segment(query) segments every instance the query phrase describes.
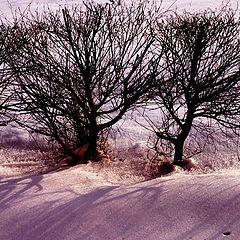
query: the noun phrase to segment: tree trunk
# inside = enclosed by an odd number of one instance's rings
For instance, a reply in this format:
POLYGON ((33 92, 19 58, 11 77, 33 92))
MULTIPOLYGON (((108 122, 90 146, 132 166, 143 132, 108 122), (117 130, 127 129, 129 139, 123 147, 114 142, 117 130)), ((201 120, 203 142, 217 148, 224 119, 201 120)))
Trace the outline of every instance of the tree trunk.
POLYGON ((64 152, 64 154, 65 154, 71 157, 72 159, 70 163, 68 164, 71 165, 76 165, 79 161, 79 159, 76 153, 67 146, 64 142, 59 136, 56 132, 54 135, 54 137, 56 140, 61 146, 64 152))
POLYGON ((177 137, 175 144, 175 150, 173 164, 176 165, 180 166, 182 165, 183 155, 184 145, 185 141, 187 138, 190 132, 192 125, 193 119, 193 115, 191 114, 189 114, 183 126, 182 125, 182 130, 178 136, 177 137))
POLYGON ((87 160, 92 159, 90 160, 94 160, 97 154, 97 146, 98 132, 97 127, 93 127, 93 129, 91 129, 89 133, 89 137, 88 144, 89 144, 87 152, 85 158, 87 160))
POLYGON ((183 153, 184 145, 186 138, 185 139, 183 138, 177 138, 175 146, 174 158, 173 163, 175 165, 181 166, 181 163, 183 159, 183 153))

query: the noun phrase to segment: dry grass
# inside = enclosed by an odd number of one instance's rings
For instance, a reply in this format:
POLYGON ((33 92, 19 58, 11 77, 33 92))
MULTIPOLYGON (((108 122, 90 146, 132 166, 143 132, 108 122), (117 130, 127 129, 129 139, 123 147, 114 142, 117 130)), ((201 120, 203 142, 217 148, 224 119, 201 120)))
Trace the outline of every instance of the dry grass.
MULTIPOLYGON (((134 146, 127 149, 119 149, 114 151, 110 151, 108 156, 103 152, 98 162, 89 162, 88 164, 78 166, 83 170, 100 174, 108 181, 115 183, 126 183, 126 184, 143 181, 147 179, 158 177, 165 174, 173 174, 166 167, 166 163, 170 162, 166 157, 162 156, 153 160, 150 160, 147 155, 146 147, 141 146, 134 146)), ((48 172, 52 170, 55 171, 54 166, 51 166, 50 161, 45 159, 51 159, 51 155, 43 154, 39 151, 33 150, 29 151, 25 150, 7 149, 0 151, 0 177, 10 177, 25 174, 34 174, 48 172)), ((233 169, 240 168, 240 164, 237 157, 232 154, 225 152, 225 154, 221 153, 208 155, 205 153, 195 157, 198 167, 197 169, 194 169, 189 172, 183 172, 190 174, 209 173, 226 169, 233 169)), ((179 168, 173 169, 173 173, 183 173, 182 169, 179 168)))
POLYGON ((5 149, 1 149, 0 152, 0 177, 9 177, 21 175, 26 174, 36 174, 42 171, 42 169, 46 168, 48 160, 48 159, 52 159, 52 155, 47 152, 44 152, 37 150, 16 149, 12 148, 9 148, 5 149))
MULTIPOLYGON (((102 142, 99 148, 100 155, 98 160, 101 160, 98 162, 89 162, 88 164, 78 166, 82 169, 91 172, 99 173, 111 182, 117 182, 128 183, 137 182, 167 174, 173 170, 173 173, 179 173, 184 172, 180 168, 170 170, 167 167, 168 163, 171 162, 171 158, 163 154, 157 157, 154 157, 154 152, 150 151, 145 141, 139 141, 141 142, 115 146, 111 143, 109 146, 106 142, 102 142)), ((10 142, 11 137, 16 142, 16 138, 12 137, 11 134, 6 135, 8 136, 6 143, 11 145, 6 146, 0 150, 0 177, 8 177, 26 174, 34 174, 47 172, 57 170, 56 164, 56 160, 52 151, 42 151, 31 148, 32 140, 28 144, 25 140, 22 150, 17 143, 15 146, 15 142, 10 142), (31 150, 27 149, 27 145, 31 150)), ((225 145, 223 144, 218 144, 219 148, 217 149, 213 146, 208 146, 201 154, 194 156, 197 166, 197 168, 185 173, 191 174, 208 173, 220 171, 227 169, 235 169, 240 168, 239 155, 238 157, 236 145, 232 144, 225 145)), ((44 147, 44 143, 40 146, 44 147)), ((1 142, 4 142, 2 138, 1 142)))

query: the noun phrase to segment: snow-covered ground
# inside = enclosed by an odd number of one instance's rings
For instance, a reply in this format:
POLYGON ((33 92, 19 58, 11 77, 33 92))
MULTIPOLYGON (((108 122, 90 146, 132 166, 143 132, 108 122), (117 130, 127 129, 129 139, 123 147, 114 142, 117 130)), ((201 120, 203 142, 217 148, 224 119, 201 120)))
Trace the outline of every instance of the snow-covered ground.
POLYGON ((0 181, 0 240, 51 240, 55 239, 64 240, 92 240, 96 239, 103 240, 132 240, 136 239, 159 240, 216 240, 227 239, 236 240, 240 239, 240 172, 232 171, 217 174, 205 175, 187 175, 179 174, 131 185, 108 182, 101 173, 88 173, 76 167, 71 169, 50 174, 4 180, 0 181))

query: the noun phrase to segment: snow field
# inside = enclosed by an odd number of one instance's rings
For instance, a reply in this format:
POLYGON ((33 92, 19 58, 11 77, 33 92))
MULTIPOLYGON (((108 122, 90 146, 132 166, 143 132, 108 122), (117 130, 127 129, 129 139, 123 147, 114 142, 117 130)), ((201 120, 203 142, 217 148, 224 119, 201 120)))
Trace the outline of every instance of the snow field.
MULTIPOLYGON (((126 165, 128 169, 136 170, 138 176, 141 171, 145 171, 145 168, 149 161, 147 156, 148 146, 154 143, 148 140, 153 137, 153 133, 147 130, 142 127, 146 122, 137 111, 134 113, 129 113, 123 120, 116 124, 112 135, 109 142, 110 142, 112 152, 116 161, 115 165, 124 169, 126 165), (142 124, 140 125, 134 121, 136 119, 142 124), (120 159, 120 163, 116 162, 120 159)), ((220 146, 220 150, 216 150, 214 145, 209 145, 205 151, 195 157, 196 161, 200 164, 201 170, 205 172, 222 169, 223 168, 235 168, 239 166, 239 161, 236 148, 231 142, 230 145, 220 146)), ((11 18, 11 7, 13 12, 18 8, 24 11, 31 2, 31 9, 38 9, 40 12, 46 5, 51 9, 57 9, 59 6, 75 4, 79 4, 79 1, 75 0, 70 1, 62 0, 59 1, 55 0, 1 0, 1 12, 11 18)), ((173 1, 165 0, 162 4, 163 8, 167 9, 170 5, 173 10, 175 7, 180 11, 186 9, 189 11, 196 11, 208 8, 216 8, 221 6, 222 1, 192 0, 183 0, 173 1)), ((11 176, 11 167, 14 173, 19 171, 21 172, 19 161, 22 162, 22 167, 32 163, 33 168, 35 165, 34 158, 25 160, 20 152, 18 153, 23 159, 20 161, 16 151, 11 157, 9 153, 1 155, 0 164, 7 161, 9 165, 1 165, 3 175, 11 176), (11 166, 11 162, 15 162, 15 167, 11 166)), ((14 135, 12 134, 9 139, 10 142, 26 140, 26 143, 28 137, 25 132, 21 132, 14 135)), ((39 160, 40 157, 36 157, 34 152, 25 154, 29 156, 35 156, 35 160, 39 160)), ((238 1, 234 0, 229 3, 236 8, 238 1)), ((157 114, 152 113, 152 118, 157 120, 157 114)), ((7 138, 6 136, 1 136, 6 142, 7 138)), ((106 2, 108 1, 100 0, 97 2, 106 2)), ((6 134, 8 134, 9 129, 6 129, 6 134)), ((41 159, 40 164, 41 166, 42 161, 41 159)))

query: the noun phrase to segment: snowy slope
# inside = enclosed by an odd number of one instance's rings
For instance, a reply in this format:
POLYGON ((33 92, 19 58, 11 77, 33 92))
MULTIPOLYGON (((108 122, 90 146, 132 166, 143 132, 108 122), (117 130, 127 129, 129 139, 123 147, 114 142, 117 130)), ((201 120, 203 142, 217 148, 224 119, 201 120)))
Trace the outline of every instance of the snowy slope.
POLYGON ((177 175, 157 179, 132 185, 117 185, 106 181, 101 174, 92 174, 81 171, 79 167, 57 173, 0 181, 0 240, 51 240, 55 239, 68 240, 92 240, 96 239, 111 240, 123 239, 128 240, 141 239, 176 240, 185 240, 189 239, 200 240, 214 240, 229 239, 236 240, 240 239, 240 172, 226 172, 221 174, 205 175, 177 175))

